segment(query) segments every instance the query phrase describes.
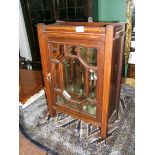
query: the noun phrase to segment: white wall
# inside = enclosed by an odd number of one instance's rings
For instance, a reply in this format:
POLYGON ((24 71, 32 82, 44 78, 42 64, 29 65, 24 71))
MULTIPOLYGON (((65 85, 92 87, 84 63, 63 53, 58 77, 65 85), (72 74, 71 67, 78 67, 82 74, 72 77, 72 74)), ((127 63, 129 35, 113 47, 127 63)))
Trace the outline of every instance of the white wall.
POLYGON ((25 58, 27 58, 27 59, 32 61, 32 58, 29 45, 28 39, 26 31, 25 24, 23 16, 22 7, 21 9, 21 5, 19 2, 19 41, 20 55, 25 58))

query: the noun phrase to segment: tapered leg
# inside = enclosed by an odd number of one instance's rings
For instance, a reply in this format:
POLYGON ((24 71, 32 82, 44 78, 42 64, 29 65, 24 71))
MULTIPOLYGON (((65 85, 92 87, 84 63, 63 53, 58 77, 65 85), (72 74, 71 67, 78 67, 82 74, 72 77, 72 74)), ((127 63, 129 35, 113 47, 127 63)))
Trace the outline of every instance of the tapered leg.
POLYGON ((107 136, 107 131, 106 126, 102 124, 101 127, 101 136, 102 138, 106 138, 107 136))
POLYGON ((52 109, 49 109, 49 116, 54 117, 56 116, 56 110, 52 109))

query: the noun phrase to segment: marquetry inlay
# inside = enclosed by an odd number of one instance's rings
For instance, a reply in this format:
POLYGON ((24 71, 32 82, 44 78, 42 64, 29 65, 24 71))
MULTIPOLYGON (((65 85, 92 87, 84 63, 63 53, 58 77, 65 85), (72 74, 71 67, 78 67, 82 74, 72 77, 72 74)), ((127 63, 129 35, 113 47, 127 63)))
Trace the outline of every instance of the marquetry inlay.
MULTIPOLYGON (((62 25, 64 26, 58 25, 47 25, 45 28, 46 31, 63 31, 72 32, 76 32, 76 26, 66 26, 62 25)), ((95 33, 100 33, 105 32, 105 28, 103 27, 98 27, 88 26, 84 26, 84 32, 95 33)))

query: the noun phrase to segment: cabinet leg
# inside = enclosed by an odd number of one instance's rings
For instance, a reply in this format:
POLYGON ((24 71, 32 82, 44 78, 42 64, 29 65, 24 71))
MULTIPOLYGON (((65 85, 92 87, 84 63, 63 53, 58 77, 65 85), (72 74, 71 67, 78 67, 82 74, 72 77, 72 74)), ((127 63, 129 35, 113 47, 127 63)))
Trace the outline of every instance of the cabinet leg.
POLYGON ((50 109, 49 112, 49 116, 54 117, 56 116, 56 110, 50 109))
POLYGON ((106 128, 102 127, 101 128, 101 137, 106 139, 107 135, 107 133, 106 128))

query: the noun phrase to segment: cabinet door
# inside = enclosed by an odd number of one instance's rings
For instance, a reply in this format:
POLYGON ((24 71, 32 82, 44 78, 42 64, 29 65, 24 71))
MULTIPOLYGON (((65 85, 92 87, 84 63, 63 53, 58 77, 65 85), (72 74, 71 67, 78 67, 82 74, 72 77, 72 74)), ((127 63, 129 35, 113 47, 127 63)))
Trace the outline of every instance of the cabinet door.
POLYGON ((96 101, 97 89, 97 61, 98 49, 96 48, 73 45, 57 43, 52 43, 50 44, 51 52, 50 54, 53 71, 54 79, 54 88, 56 96, 56 104, 67 107, 72 110, 73 110, 92 116, 92 117, 96 117, 96 105, 97 99, 96 101))

